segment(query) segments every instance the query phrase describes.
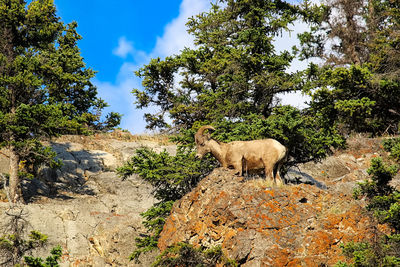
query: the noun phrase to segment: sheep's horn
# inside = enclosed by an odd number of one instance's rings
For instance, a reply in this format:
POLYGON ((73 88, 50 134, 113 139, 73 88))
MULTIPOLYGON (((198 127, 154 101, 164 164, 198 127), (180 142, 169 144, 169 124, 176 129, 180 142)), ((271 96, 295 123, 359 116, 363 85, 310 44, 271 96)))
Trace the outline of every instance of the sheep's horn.
POLYGON ((203 126, 199 128, 195 135, 195 140, 198 140, 202 142, 204 142, 200 140, 204 140, 205 137, 206 140, 210 138, 210 135, 204 136, 204 132, 206 129, 211 130, 216 130, 210 125, 205 125, 207 126, 203 126))
POLYGON ((215 128, 210 125, 207 125, 200 127, 197 132, 196 135, 203 135, 205 130, 209 129, 210 130, 214 130, 215 132, 215 128))

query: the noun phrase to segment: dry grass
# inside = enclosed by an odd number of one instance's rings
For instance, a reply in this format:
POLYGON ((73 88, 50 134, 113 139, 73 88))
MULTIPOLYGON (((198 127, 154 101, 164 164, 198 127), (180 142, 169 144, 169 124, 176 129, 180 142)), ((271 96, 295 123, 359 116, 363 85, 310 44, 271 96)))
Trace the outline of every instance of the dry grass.
POLYGON ((152 135, 154 134, 142 134, 140 135, 133 135, 130 139, 130 140, 135 141, 147 141, 156 142, 160 144, 161 145, 167 145, 172 144, 169 140, 169 136, 165 135, 158 134, 152 135))
POLYGON ((132 135, 129 131, 115 130, 114 131, 107 133, 101 133, 95 134, 95 137, 100 138, 110 139, 114 139, 124 141, 132 142, 147 141, 154 142, 158 143, 162 145, 169 144, 169 136, 164 134, 138 134, 132 135))
POLYGON ((74 142, 82 144, 90 143, 98 141, 117 140, 127 142, 151 142, 156 143, 159 145, 169 145, 173 144, 169 140, 169 136, 162 134, 146 134, 134 135, 127 131, 117 130, 112 131, 114 132, 102 133, 96 133, 92 135, 87 136, 79 135, 66 135, 56 138, 55 141, 67 141, 74 142))
POLYGON ((247 183, 255 187, 262 188, 270 188, 272 187, 277 188, 285 186, 283 184, 279 185, 275 184, 272 180, 263 178, 254 178, 256 179, 252 179, 248 181, 247 182, 247 183))
POLYGON ((101 136, 102 136, 106 138, 114 139, 124 141, 136 142, 143 141, 157 142, 161 145, 167 145, 172 143, 169 140, 169 136, 164 134, 145 134, 133 135, 128 131, 114 130, 113 132, 107 133, 95 134, 101 136))

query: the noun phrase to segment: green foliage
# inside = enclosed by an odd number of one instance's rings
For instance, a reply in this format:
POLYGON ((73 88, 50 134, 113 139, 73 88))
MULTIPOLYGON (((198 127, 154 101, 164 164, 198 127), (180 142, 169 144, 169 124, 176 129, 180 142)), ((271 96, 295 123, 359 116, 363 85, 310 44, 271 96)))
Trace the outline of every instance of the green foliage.
POLYGON ((50 253, 51 255, 46 258, 44 263, 42 258, 33 257, 29 256, 25 256, 24 259, 25 263, 30 267, 57 267, 59 266, 58 261, 61 257, 62 255, 62 251, 61 246, 57 246, 52 249, 50 253))
POLYGON ((151 265, 154 267, 163 267, 186 266, 215 266, 219 264, 218 266, 230 266, 235 267, 239 265, 234 261, 230 260, 224 256, 220 246, 208 249, 200 248, 195 248, 191 245, 186 243, 178 243, 175 245, 167 248, 162 254, 158 256, 156 261, 151 265))
MULTIPOLYGON (((23 239, 19 232, 4 235, 6 236, 0 236, 0 252, 6 257, 4 263, 12 262, 16 263, 23 255, 37 248, 44 246, 47 241, 47 236, 37 231, 31 231, 27 239, 23 239)), ((4 258, 0 257, 0 260, 4 260, 4 258)))
POLYGON ((385 139, 382 144, 383 144, 384 149, 389 152, 390 152, 390 157, 398 161, 400 161, 400 138, 391 138, 389 139, 385 139))
POLYGON ((400 192, 394 189, 389 183, 398 170, 398 166, 388 166, 384 164, 381 158, 376 158, 371 161, 371 166, 367 171, 371 178, 372 179, 359 183, 359 188, 356 188, 354 193, 355 197, 363 196, 367 197, 368 201, 367 209, 373 212, 380 223, 388 223, 396 232, 400 231, 400 208, 399 204, 400 198, 400 192))
POLYGON ((372 212, 379 223, 385 223, 390 226, 394 234, 390 235, 385 235, 381 234, 380 238, 376 241, 372 243, 349 243, 342 246, 344 255, 352 259, 352 264, 338 263, 337 266, 399 266, 400 262, 400 192, 392 187, 389 183, 398 171, 398 166, 388 166, 384 164, 381 158, 376 158, 371 161, 371 167, 367 170, 372 179, 360 183, 354 192, 356 198, 363 196, 367 198, 368 204, 365 208, 372 212))
POLYGON ((129 259, 132 260, 138 261, 141 254, 151 251, 157 248, 158 240, 161 232, 165 223, 165 218, 169 215, 173 205, 174 201, 168 201, 162 202, 156 204, 144 213, 141 213, 141 215, 145 220, 142 222, 147 229, 150 234, 140 238, 136 238, 136 245, 137 249, 129 256, 129 259))
MULTIPOLYGON (((321 68, 313 71, 315 75, 307 85, 312 99, 310 103, 310 108, 312 112, 322 119, 322 123, 330 125, 339 125, 342 130, 346 133, 355 132, 368 132, 375 133, 380 131, 383 132, 382 128, 385 124, 383 114, 384 110, 382 105, 387 105, 382 98, 381 92, 376 91, 376 87, 372 72, 367 66, 363 67, 356 65, 349 67, 338 67, 334 68, 328 67, 321 68)), ((311 68, 316 68, 313 64, 311 68)))
POLYGON ((366 196, 370 201, 375 197, 380 197, 389 195, 393 193, 393 187, 389 185, 389 183, 398 170, 398 166, 388 166, 383 162, 382 158, 373 158, 371 161, 371 167, 367 171, 370 176, 371 176, 371 180, 367 180, 363 182, 359 183, 359 187, 356 189, 354 194, 356 198, 360 196, 366 196))
POLYGON ((357 267, 375 267, 373 266, 392 267, 399 266, 400 262, 399 252, 400 244, 399 235, 390 235, 388 236, 383 236, 378 242, 374 244, 363 242, 358 243, 350 242, 345 245, 342 244, 341 247, 345 256, 352 259, 352 263, 351 264, 340 262, 335 265, 337 267, 348 267, 352 266, 357 267))
POLYGON ((313 70, 305 72, 305 78, 314 81, 307 86, 313 99, 311 104, 315 111, 325 113, 327 121, 342 124, 343 131, 369 132, 375 134, 386 132, 397 133, 400 113, 397 107, 400 100, 400 80, 397 73, 400 66, 400 55, 398 47, 399 42, 400 14, 398 1, 385 0, 357 1, 347 1, 333 0, 311 8, 317 14, 311 22, 309 31, 299 35, 302 48, 296 48, 302 59, 316 57, 321 59, 324 65, 321 69, 312 64, 313 70))
POLYGON ((340 117, 340 122, 347 126, 348 128, 353 129, 358 132, 362 131, 363 129, 362 127, 370 126, 368 120, 372 114, 372 110, 376 102, 371 100, 366 97, 359 99, 337 100, 334 107, 337 110, 340 117))
POLYGON ((200 180, 215 167, 215 163, 211 159, 200 161, 195 158, 195 153, 189 148, 182 146, 178 148, 176 156, 171 156, 168 152, 164 151, 158 154, 148 148, 138 149, 133 157, 121 167, 116 170, 122 178, 126 178, 133 174, 137 174, 143 179, 153 185, 155 197, 160 201, 147 211, 141 214, 144 219, 143 223, 149 232, 146 236, 136 239, 136 244, 137 248, 130 256, 130 260, 138 260, 141 253, 150 251, 156 248, 159 236, 162 230, 166 218, 170 213, 174 201, 181 198, 185 194, 191 190, 200 180))
POLYGON ((28 251, 38 247, 42 247, 47 241, 47 236, 37 231, 32 231, 29 235, 29 239, 25 240, 21 238, 18 234, 10 234, 0 237, 0 250, 12 250, 17 246, 19 246, 22 251, 28 251))
POLYGON ((179 147, 176 156, 171 156, 168 152, 164 151, 158 154, 148 148, 138 149, 133 157, 121 167, 117 169, 118 174, 124 178, 125 178, 132 174, 137 174, 143 179, 153 185, 155 189, 154 194, 156 198, 162 201, 167 201, 180 199, 185 194, 191 190, 200 180, 205 175, 215 166, 211 160, 200 161, 195 158, 195 153, 187 148, 179 147))
POLYGON ((335 266, 340 267, 355 266, 359 267, 364 266, 380 266, 375 264, 377 264, 377 262, 376 255, 374 255, 373 250, 370 244, 362 242, 358 243, 350 242, 345 245, 341 244, 341 246, 343 253, 346 257, 354 259, 352 264, 341 263, 341 262, 335 265, 335 266))
POLYGON ((275 105, 274 98, 275 94, 299 89, 298 85, 301 81, 297 74, 290 74, 286 71, 294 57, 288 51, 276 52, 273 43, 277 36, 289 30, 290 25, 302 15, 298 6, 285 1, 239 1, 223 0, 214 4, 210 10, 191 18, 187 24, 189 33, 193 35, 197 46, 193 49, 185 48, 180 54, 162 59, 153 59, 146 65, 136 72, 137 76, 143 79, 143 91, 137 89, 133 90, 138 108, 143 108, 152 105, 158 106, 160 112, 152 114, 146 114, 147 127, 151 129, 157 128, 190 129, 196 121, 219 121, 224 119, 235 120, 252 113, 268 116, 275 105), (172 126, 166 121, 168 115, 172 120, 172 126), (183 78, 177 81, 178 75, 183 78))
POLYGON ((22 258, 23 258, 25 262, 22 266, 40 267, 48 267, 59 266, 57 262, 61 257, 62 251, 60 245, 51 250, 51 255, 47 257, 43 263, 43 259, 26 255, 32 255, 33 250, 44 247, 47 241, 48 237, 40 232, 32 230, 26 239, 25 234, 25 230, 28 223, 26 219, 27 213, 23 210, 15 209, 11 209, 5 212, 9 219, 4 225, 6 234, 0 237, 0 266, 21 266, 22 258))
POLYGON ((95 75, 95 71, 86 67, 77 44, 81 37, 76 31, 77 23, 64 24, 57 15, 54 0, 37 0, 28 2, 17 0, 0 0, 0 147, 7 147, 10 152, 10 193, 12 202, 18 201, 16 191, 19 183, 18 166, 20 160, 27 160, 33 153, 36 158, 42 157, 42 163, 48 163, 49 154, 47 150, 38 147, 37 142, 44 138, 68 133, 75 134, 87 133, 91 130, 106 130, 119 124, 120 115, 116 113, 111 114, 101 123, 101 111, 108 105, 97 97, 97 89, 90 81, 95 75))

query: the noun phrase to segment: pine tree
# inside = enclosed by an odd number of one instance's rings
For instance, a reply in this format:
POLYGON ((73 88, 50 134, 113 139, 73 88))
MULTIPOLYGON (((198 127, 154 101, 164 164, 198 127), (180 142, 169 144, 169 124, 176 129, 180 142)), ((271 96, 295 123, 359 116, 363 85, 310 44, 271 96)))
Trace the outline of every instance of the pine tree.
MULTIPOLYGON (((28 4, 22 0, 0 0, 0 146, 8 149, 10 157, 9 192, 11 202, 22 201, 20 187, 21 162, 32 157, 46 161, 50 161, 52 154, 40 144, 41 138, 48 137, 63 133, 82 133, 89 127, 99 126, 100 112, 107 104, 98 98, 96 88, 89 80, 95 76, 95 71, 85 66, 76 42, 82 37, 76 32, 77 23, 64 24, 56 14, 56 9, 53 0, 42 0, 32 1, 28 4)), ((114 124, 119 124, 119 114, 113 113, 108 118, 117 119, 114 124)))
POLYGON ((400 57, 399 49, 400 37, 400 6, 398 1, 384 0, 353 1, 347 0, 328 0, 314 10, 320 10, 319 21, 311 27, 310 31, 300 35, 302 46, 300 54, 302 58, 316 57, 321 59, 325 66, 319 69, 314 66, 310 69, 309 76, 315 82, 310 86, 313 99, 311 105, 316 113, 323 113, 333 121, 341 123, 344 127, 351 130, 378 133, 386 132, 395 133, 399 130, 398 123, 400 116, 400 111, 397 107, 400 100, 400 81, 399 77, 400 57))
POLYGON ((144 92, 136 89, 133 92, 137 99, 136 104, 139 109, 152 105, 159 107, 159 113, 146 113, 147 127, 151 129, 160 128, 188 129, 197 121, 216 121, 226 118, 234 120, 246 114, 255 113, 267 116, 271 113, 273 107, 277 104, 274 97, 277 93, 286 92, 296 89, 296 75, 286 73, 293 57, 289 51, 277 52, 274 46, 274 39, 283 32, 289 30, 289 26, 300 16, 299 8, 286 1, 262 1, 224 0, 216 2, 209 11, 191 18, 187 24, 189 33, 193 35, 195 39, 196 49, 186 48, 177 55, 171 56, 163 60, 158 58, 152 60, 135 74, 143 79, 144 92), (166 118, 168 115, 172 122, 166 118))

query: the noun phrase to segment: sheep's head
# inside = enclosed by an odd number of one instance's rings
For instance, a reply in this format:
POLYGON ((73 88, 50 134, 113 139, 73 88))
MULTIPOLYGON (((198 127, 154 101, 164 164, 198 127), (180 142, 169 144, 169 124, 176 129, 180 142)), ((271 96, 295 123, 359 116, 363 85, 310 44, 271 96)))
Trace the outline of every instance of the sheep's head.
POLYGON ((197 149, 197 152, 196 157, 201 158, 206 154, 210 152, 211 152, 210 147, 208 144, 208 142, 211 138, 210 134, 204 134, 204 131, 207 130, 215 130, 212 126, 208 125, 204 126, 203 126, 196 132, 195 137, 195 141, 197 149))

